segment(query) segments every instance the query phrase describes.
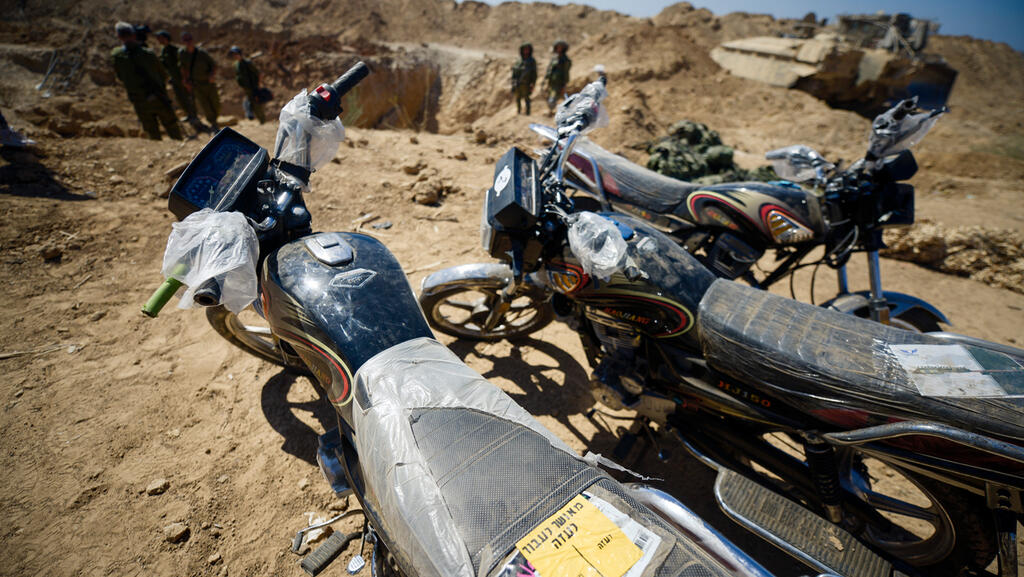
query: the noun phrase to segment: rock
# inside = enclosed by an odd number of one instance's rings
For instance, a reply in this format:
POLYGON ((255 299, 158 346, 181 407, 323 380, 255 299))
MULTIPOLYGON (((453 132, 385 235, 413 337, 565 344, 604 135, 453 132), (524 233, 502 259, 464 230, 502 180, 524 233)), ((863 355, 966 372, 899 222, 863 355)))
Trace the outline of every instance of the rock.
POLYGON ((206 530, 210 529, 211 525, 211 523, 207 521, 204 521, 201 525, 201 529, 206 530))
POLYGON ((409 142, 412 144, 419 144, 419 142, 418 138, 414 135, 415 136, 410 136, 409 142))
POLYGON ((343 512, 348 510, 349 506, 349 500, 347 497, 343 499, 338 499, 334 501, 329 505, 329 510, 337 512, 343 512))
POLYGON ((179 178, 188 166, 191 161, 184 161, 167 170, 164 174, 165 179, 169 181, 173 181, 179 178))
POLYGON ((187 540, 190 534, 190 529, 183 523, 177 522, 166 526, 163 529, 165 540, 170 543, 179 543, 187 540))
POLYGON ((308 487, 310 483, 308 479, 304 478, 298 482, 298 487, 300 490, 304 490, 308 487))
POLYGON ((163 493, 170 487, 169 481, 163 478, 158 478, 149 483, 146 488, 146 493, 149 495, 158 495, 163 493))
POLYGON ((487 142, 488 138, 488 134, 482 130, 478 130, 474 135, 474 142, 478 144, 483 144, 487 142))
POLYGON ((115 185, 124 183, 124 178, 119 175, 115 174, 109 177, 109 181, 110 183, 115 185))
POLYGON ((45 261, 56 261, 61 259, 62 255, 62 250, 58 247, 51 244, 43 246, 40 250, 40 254, 45 261))
POLYGON ((401 169, 405 173, 411 175, 415 175, 419 174, 422 169, 426 167, 426 163, 420 159, 415 162, 408 162, 402 165, 401 169))
POLYGON ((94 313, 89 318, 90 322, 96 322, 100 320, 106 316, 106 311, 98 311, 94 313))
POLYGON ((216 565, 222 561, 222 555, 219 553, 214 553, 208 557, 208 562, 211 566, 216 565))
POLYGON ((229 127, 236 126, 239 121, 237 117, 228 115, 230 116, 219 116, 217 119, 217 123, 219 127, 229 127))
POLYGON ((223 474, 217 478, 217 482, 221 484, 225 483, 229 480, 229 476, 227 474, 223 474))
POLYGON ((169 197, 169 193, 173 185, 169 185, 165 183, 156 183, 153 188, 153 192, 154 196, 164 199, 169 197))
POLYGON ((437 203, 440 198, 442 190, 442 185, 439 181, 433 180, 422 180, 415 183, 412 188, 413 196, 413 200, 419 204, 430 205, 437 203))
POLYGON ((466 161, 467 160, 467 156, 464 151, 460 151, 453 156, 454 159, 462 161, 466 161))
POLYGON ((48 125, 49 129, 63 137, 70 137, 79 135, 81 131, 81 125, 73 119, 63 116, 50 117, 48 125))

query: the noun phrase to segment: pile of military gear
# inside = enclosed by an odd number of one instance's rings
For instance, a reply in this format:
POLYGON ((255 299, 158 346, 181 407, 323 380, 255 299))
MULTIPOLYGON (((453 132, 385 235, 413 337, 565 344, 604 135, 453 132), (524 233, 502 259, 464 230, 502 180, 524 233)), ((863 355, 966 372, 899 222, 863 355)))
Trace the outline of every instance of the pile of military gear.
POLYGON ((717 184, 726 182, 749 181, 769 181, 778 179, 771 167, 765 166, 752 171, 743 169, 735 165, 733 157, 733 148, 723 144, 718 133, 703 124, 687 120, 682 120, 672 125, 669 130, 669 135, 649 145, 647 151, 650 155, 646 166, 650 169, 671 177, 700 184, 717 184))

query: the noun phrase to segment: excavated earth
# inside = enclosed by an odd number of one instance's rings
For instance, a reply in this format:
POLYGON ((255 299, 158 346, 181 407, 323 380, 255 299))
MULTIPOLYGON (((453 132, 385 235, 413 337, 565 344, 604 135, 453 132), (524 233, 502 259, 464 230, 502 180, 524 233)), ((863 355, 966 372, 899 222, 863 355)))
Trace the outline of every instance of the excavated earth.
MULTIPOLYGON (((13 126, 39 143, 32 152, 0 149, 0 303, 0 366, 7 377, 0 391, 0 540, 1 575, 301 575, 289 540, 313 515, 326 517, 350 505, 334 498, 315 465, 316 436, 334 423, 311 383, 242 353, 214 334, 200 311, 167 310, 158 320, 143 319, 138 308, 159 281, 160 260, 172 219, 160 195, 171 185, 165 174, 201 150, 205 135, 182 142, 144 140, 108 63, 114 20, 127 19, 178 33, 187 26, 218 59, 226 122, 241 116, 240 97, 223 54, 234 43, 253 53, 278 101, 335 75, 362 58, 375 72, 346 102, 347 140, 334 161, 314 176, 308 202, 319 230, 363 230, 384 240, 405 268, 414 287, 432 270, 487 259, 478 243, 479 210, 497 158, 510 145, 537 146, 526 124, 550 120, 546 115, 516 116, 508 93, 507 74, 521 40, 533 41, 544 66, 546 47, 560 36, 572 43, 573 89, 581 87, 595 64, 608 68, 612 125, 591 136, 606 148, 643 162, 642 143, 662 135, 673 122, 686 118, 706 123, 737 147, 737 161, 753 168, 768 149, 805 142, 831 159, 856 160, 866 144, 869 121, 850 112, 833 110, 808 95, 730 77, 707 54, 720 41, 787 30, 791 23, 743 13, 719 17, 681 3, 648 20, 576 6, 405 0, 338 2, 295 0, 139 2, 58 0, 47 4, 2 0, 0 30, 0 109, 13 126), (434 206, 412 202, 416 193, 441 194, 434 206), (43 90, 37 90, 57 50, 54 71, 43 90)), ((919 296, 941 307, 954 324, 952 330, 1004 343, 1024 344, 1024 308, 1020 244, 1024 208, 1024 56, 1005 45, 963 37, 936 37, 930 46, 961 72, 950 102, 951 111, 918 148, 917 215, 928 223, 894 236, 894 256, 923 264, 883 258, 885 288, 919 296)), ((628 413, 596 412, 586 386, 588 372, 578 339, 564 326, 551 325, 523 343, 475 344, 442 338, 461 358, 504 389, 575 448, 610 454, 631 424, 628 413)), ((805 575, 807 571, 719 514, 711 493, 714 474, 668 438, 662 439, 668 462, 636 451, 626 463, 650 475, 780 575, 805 575)), ((835 290, 828 270, 820 271, 813 296, 806 268, 794 281, 797 298, 823 300, 835 290)), ((234 127, 264 146, 272 145, 276 127, 242 120, 234 127)), ((866 288, 866 273, 860 258, 849 270, 854 289, 866 288)), ((352 531, 357 515, 337 528, 352 531)))

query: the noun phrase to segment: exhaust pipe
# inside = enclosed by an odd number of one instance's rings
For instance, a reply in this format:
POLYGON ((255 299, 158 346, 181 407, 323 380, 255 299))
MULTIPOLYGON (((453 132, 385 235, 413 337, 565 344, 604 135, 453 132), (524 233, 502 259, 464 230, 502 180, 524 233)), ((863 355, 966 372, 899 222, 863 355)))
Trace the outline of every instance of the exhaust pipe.
POLYGON ((772 577, 770 573, 756 561, 730 542, 717 531, 670 494, 642 483, 630 483, 625 485, 632 497, 651 509, 691 539, 737 577, 772 577))

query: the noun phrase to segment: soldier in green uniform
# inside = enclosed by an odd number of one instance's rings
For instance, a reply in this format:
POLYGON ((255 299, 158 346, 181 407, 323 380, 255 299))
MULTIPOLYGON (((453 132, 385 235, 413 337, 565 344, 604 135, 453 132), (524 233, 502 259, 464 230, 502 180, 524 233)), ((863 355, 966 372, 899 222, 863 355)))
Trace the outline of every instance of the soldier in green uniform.
POLYGON ((547 92, 547 102, 550 110, 554 110, 556 104, 563 95, 565 88, 569 81, 569 74, 571 66, 571 60, 567 57, 568 43, 563 40, 557 40, 553 46, 553 51, 554 55, 551 60, 548 67, 545 78, 545 84, 547 92))
POLYGON ((185 48, 179 55, 183 84, 193 97, 197 109, 201 109, 213 129, 217 129, 217 118, 220 113, 220 101, 217 87, 214 81, 216 69, 216 63, 208 52, 196 46, 194 39, 190 33, 184 32, 182 38, 185 48))
POLYGON ((172 88, 179 106, 185 113, 189 122, 194 125, 198 120, 196 116, 195 104, 190 93, 183 86, 179 57, 180 48, 171 43, 171 34, 165 30, 161 30, 156 33, 156 38, 162 47, 159 58, 169 76, 172 88))
POLYGON ((246 115, 250 120, 254 115, 261 125, 266 122, 263 103, 256 97, 256 92, 259 88, 259 72, 252 61, 244 58, 241 49, 237 46, 232 46, 229 51, 229 57, 235 61, 234 66, 236 81, 245 93, 245 100, 243 104, 246 110, 246 115))
POLYGON ((524 43, 519 47, 520 59, 513 67, 512 74, 512 91, 516 100, 517 114, 522 113, 522 101, 525 101, 525 111, 528 116, 531 112, 531 94, 537 81, 537 69, 536 62, 532 55, 533 49, 532 44, 524 43))
POLYGON ((137 42, 134 28, 130 23, 118 22, 115 27, 115 31, 122 45, 112 51, 112 59, 116 75, 123 84, 145 132, 154 140, 161 140, 160 126, 161 122, 170 138, 181 140, 182 136, 167 93, 165 85, 167 74, 154 53, 137 42))

